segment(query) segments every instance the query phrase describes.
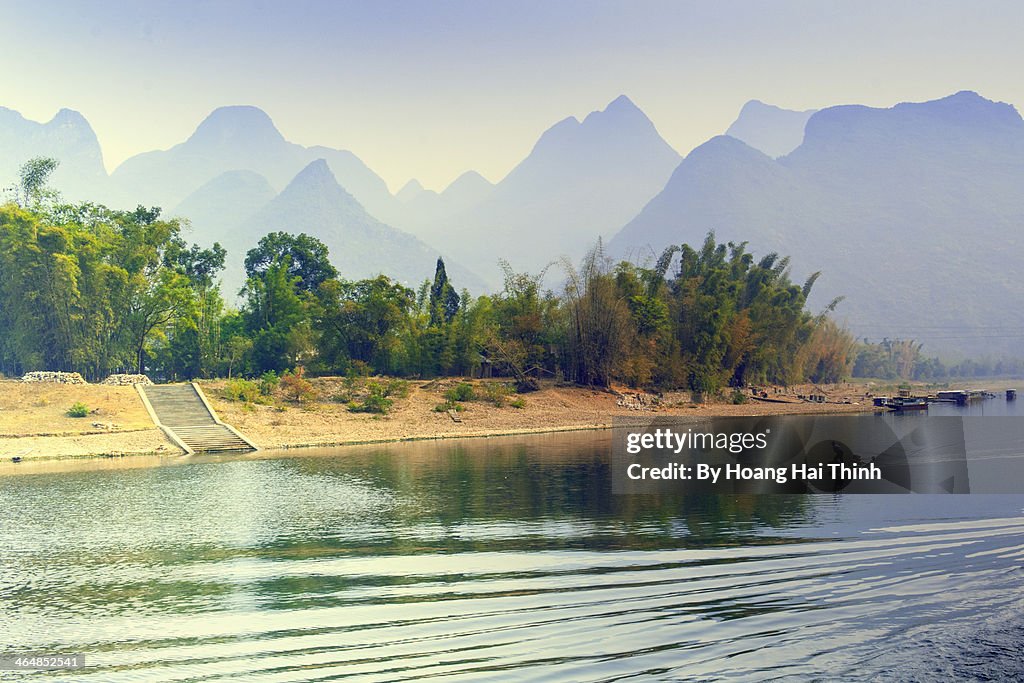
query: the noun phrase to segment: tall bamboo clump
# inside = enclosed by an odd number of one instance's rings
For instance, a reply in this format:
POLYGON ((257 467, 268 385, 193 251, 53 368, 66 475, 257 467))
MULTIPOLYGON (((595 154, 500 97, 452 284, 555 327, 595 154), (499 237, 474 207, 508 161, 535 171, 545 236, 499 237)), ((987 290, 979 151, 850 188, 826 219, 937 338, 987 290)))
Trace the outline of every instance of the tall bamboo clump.
POLYGON ((583 260, 578 271, 566 258, 561 261, 567 275, 565 302, 569 316, 569 367, 573 380, 583 385, 608 386, 627 351, 631 327, 628 303, 618 290, 612 271, 610 259, 605 256, 600 240, 583 260))

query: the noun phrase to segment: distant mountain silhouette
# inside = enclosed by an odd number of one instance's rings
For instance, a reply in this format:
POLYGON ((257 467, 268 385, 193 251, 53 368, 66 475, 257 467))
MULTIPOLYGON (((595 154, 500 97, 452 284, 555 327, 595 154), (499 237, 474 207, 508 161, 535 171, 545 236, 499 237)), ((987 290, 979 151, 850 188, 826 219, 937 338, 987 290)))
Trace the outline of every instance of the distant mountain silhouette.
POLYGON ((164 151, 147 152, 127 159, 111 175, 120 203, 142 203, 167 208, 176 206, 200 186, 227 171, 246 170, 259 173, 278 191, 300 170, 315 159, 323 158, 345 186, 372 210, 383 208, 393 200, 383 180, 369 169, 351 152, 323 147, 306 148, 286 140, 265 112, 254 106, 225 106, 213 111, 186 141, 164 151))
POLYGON ((737 119, 725 133, 774 158, 786 155, 800 145, 803 140, 805 126, 808 120, 817 110, 796 111, 788 110, 756 100, 751 100, 744 105, 737 119))
POLYGON ((972 92, 962 92, 933 102, 901 104, 885 110, 850 105, 824 109, 809 117, 802 145, 777 161, 731 137, 716 137, 693 151, 680 164, 662 192, 616 235, 609 247, 613 253, 650 257, 668 244, 699 243, 708 230, 715 230, 720 240, 746 240, 759 255, 774 250, 793 256, 794 275, 801 277, 822 269, 812 302, 819 307, 836 294, 848 296, 839 311, 861 335, 914 337, 926 341, 926 351, 1019 352, 1020 339, 1007 339, 1005 330, 1024 330, 1024 280, 1020 273, 1024 255, 1024 192, 1024 122, 1012 106, 987 100, 972 92))
POLYGON ((494 190, 494 185, 476 171, 466 171, 457 178, 439 195, 443 201, 455 206, 468 207, 485 199, 494 190))
POLYGON ((395 194, 395 198, 402 203, 407 203, 422 193, 426 192, 421 183, 415 179, 411 179, 395 194))
POLYGON ((419 191, 413 192, 408 184, 396 197, 401 200, 405 197, 392 219, 396 224, 405 228, 427 240, 438 243, 450 237, 450 220, 480 203, 494 190, 494 186, 476 171, 467 171, 461 175, 440 193, 424 189, 419 185, 419 191))
POLYGON ((238 234, 243 222, 251 217, 274 198, 277 194, 263 175, 251 171, 227 171, 209 181, 190 195, 180 204, 166 215, 170 217, 185 217, 191 222, 191 230, 187 234, 189 240, 208 246, 218 241, 224 246, 247 242, 247 236, 238 234))
MULTIPOLYGON (((491 286, 500 286, 501 274, 497 259, 506 258, 514 269, 536 271, 563 254, 576 259, 595 243, 598 237, 609 234, 631 218, 662 188, 680 157, 660 136, 651 122, 628 98, 622 95, 601 111, 591 113, 582 122, 570 117, 554 125, 542 135, 529 155, 474 206, 431 225, 427 231, 438 245, 446 248, 489 280, 491 286)), ((485 189, 475 179, 477 189, 485 189)))
POLYGON ((61 109, 47 124, 28 120, 14 110, 0 107, 0 187, 11 187, 18 181, 18 171, 23 163, 34 157, 50 157, 61 161, 50 180, 51 187, 60 191, 71 201, 96 200, 99 195, 106 193, 107 174, 103 164, 101 149, 93 129, 81 114, 69 109, 61 109))
MULTIPOLYGON (((261 237, 271 232, 306 233, 323 241, 329 248, 331 259, 344 279, 361 279, 382 273, 413 288, 433 275, 437 257, 443 254, 431 248, 415 237, 383 223, 374 218, 339 184, 325 160, 320 159, 312 162, 299 172, 283 191, 233 229, 224 231, 222 245, 228 250, 229 258, 224 279, 225 296, 232 297, 244 283, 243 264, 245 253, 256 245, 261 237)), ((455 287, 481 291, 483 284, 479 278, 453 260, 446 258, 447 270, 455 287)))

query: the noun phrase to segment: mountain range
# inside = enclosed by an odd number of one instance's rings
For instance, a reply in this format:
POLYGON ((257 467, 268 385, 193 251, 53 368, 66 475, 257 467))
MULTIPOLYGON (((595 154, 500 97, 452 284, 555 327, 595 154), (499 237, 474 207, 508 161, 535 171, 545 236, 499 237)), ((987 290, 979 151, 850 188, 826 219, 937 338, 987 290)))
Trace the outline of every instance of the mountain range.
POLYGON ((746 241, 759 255, 771 250, 792 256, 793 272, 802 276, 821 269, 812 303, 820 307, 837 294, 847 296, 839 310, 856 332, 873 337, 901 335, 925 341, 928 351, 954 349, 976 353, 1015 352, 1024 323, 1024 281, 1019 275, 1024 249, 1021 237, 1024 211, 1024 122, 1012 106, 987 100, 972 92, 962 92, 939 100, 880 108, 836 105, 810 115, 801 145, 777 160, 730 136, 718 136, 690 152, 663 189, 608 245, 612 253, 650 259, 668 244, 698 243, 713 229, 720 240, 746 241))
POLYGON ((784 156, 800 145, 803 140, 805 126, 808 120, 817 110, 794 111, 785 109, 756 100, 751 100, 742 107, 738 117, 724 133, 729 136, 737 139, 773 158, 784 156))
POLYGON ((32 157, 53 157, 62 161, 50 180, 71 199, 84 201, 106 195, 108 178, 103 162, 101 147, 91 126, 81 114, 69 109, 61 109, 47 124, 28 120, 15 111, 0 106, 0 186, 7 188, 15 184, 20 166, 32 157))
POLYGON ((399 203, 391 208, 390 218, 396 224, 422 235, 427 239, 438 234, 443 238, 446 231, 446 223, 450 218, 463 212, 482 202, 494 190, 494 185, 475 171, 467 171, 461 175, 440 193, 424 189, 420 183, 414 179, 409 181, 395 196, 399 203))
MULTIPOLYGON (((206 246, 218 240, 229 252, 223 279, 225 296, 231 300, 245 281, 242 266, 245 253, 270 231, 305 232, 326 242, 338 271, 350 280, 384 273, 413 288, 433 273, 438 255, 448 256, 411 235, 378 220, 363 207, 370 206, 377 214, 394 215, 400 202, 388 192, 385 183, 351 152, 323 147, 304 147, 287 141, 264 112, 251 106, 229 106, 213 111, 186 141, 167 150, 149 152, 129 158, 108 177, 103 166, 99 145, 87 121, 78 113, 63 109, 49 124, 30 122, 11 110, 0 110, 0 156, 7 164, 0 175, 12 185, 22 162, 34 156, 52 156, 61 162, 51 181, 70 200, 98 199, 113 206, 130 207, 140 204, 163 207, 167 216, 185 218, 187 237, 206 246)), ((447 264, 458 286, 483 291, 485 282, 453 260, 447 264)))
POLYGON ((0 183, 13 182, 18 164, 32 156, 55 156, 62 161, 53 183, 72 199, 103 198, 116 205, 156 204, 191 222, 191 239, 203 244, 220 241, 231 251, 225 291, 238 289, 243 253, 268 231, 308 232, 326 241, 344 278, 385 272, 413 286, 432 273, 437 254, 445 255, 454 284, 477 292, 501 288, 500 258, 517 270, 536 272, 563 255, 576 260, 601 237, 611 255, 649 261, 668 244, 699 243, 710 229, 722 240, 745 240, 756 255, 773 250, 790 255, 795 280, 822 269, 811 303, 819 308, 838 294, 847 296, 838 311, 860 335, 922 338, 930 351, 1015 352, 1011 343, 1024 327, 1020 303, 1024 290, 1017 272, 1024 253, 1019 231, 1024 219, 1024 123, 1014 107, 965 91, 939 100, 880 108, 846 105, 792 112, 757 101, 748 102, 728 129, 680 158, 639 108, 624 95, 580 120, 569 117, 548 128, 518 166, 495 184, 469 170, 440 193, 411 181, 393 196, 381 179, 351 152, 289 143, 265 113, 253 107, 223 107, 212 112, 186 141, 169 149, 134 156, 107 177, 96 137, 82 115, 64 109, 49 123, 34 123, 7 109, 0 110, 0 183))
MULTIPOLYGON (((339 184, 326 160, 318 158, 298 173, 279 194, 251 215, 244 218, 226 233, 222 244, 232 245, 223 282, 225 292, 237 291, 244 284, 242 264, 246 253, 268 232, 304 232, 327 245, 332 262, 346 280, 361 280, 383 273, 398 282, 414 289, 434 274, 438 252, 407 232, 403 232, 374 218, 339 184)), ((484 285, 477 276, 454 260, 444 259, 452 280, 459 286, 480 292, 484 285)))
POLYGON ((118 204, 140 203, 165 207, 175 207, 195 189, 225 172, 237 170, 248 170, 261 174, 273 189, 279 191, 303 168, 315 159, 324 159, 341 183, 370 211, 380 211, 393 200, 383 180, 351 152, 318 146, 309 148, 287 141, 264 111, 252 106, 228 106, 214 110, 187 140, 167 150, 147 152, 125 160, 110 176, 115 191, 111 199, 118 204))
POLYGON ((576 261, 602 237, 610 237, 660 191, 681 158, 661 137, 650 120, 626 97, 622 95, 602 110, 593 112, 580 121, 573 117, 566 118, 545 131, 527 157, 474 206, 425 227, 425 235, 480 273, 494 287, 500 287, 503 278, 497 259, 505 259, 515 270, 536 272, 564 255, 576 261))
MULTIPOLYGON (((166 150, 147 152, 127 159, 110 175, 90 173, 92 191, 86 195, 116 206, 162 206, 166 215, 190 219, 196 241, 209 242, 232 235, 267 204, 312 162, 322 158, 342 189, 364 208, 366 215, 399 232, 410 233, 453 260, 451 272, 465 271, 480 274, 455 285, 497 290, 503 281, 499 260, 506 259, 515 270, 536 272, 563 255, 576 261, 602 236, 609 237, 661 189, 681 157, 661 137, 649 119, 625 95, 581 120, 566 117, 543 133, 527 157, 496 185, 474 171, 465 172, 440 193, 426 190, 414 179, 392 196, 383 181, 351 152, 323 147, 306 147, 287 141, 266 113, 253 106, 221 106, 204 119, 187 140, 166 150)), ((392 272, 401 281, 413 276, 417 270, 392 272)), ((404 240, 397 238, 380 249, 383 253, 404 240)), ((229 266, 227 277, 231 282, 239 279, 229 266)), ((66 191, 67 186, 55 177, 56 188, 66 191)), ((49 153, 65 161, 60 149, 49 153)), ((351 220, 351 214, 328 224, 351 220)), ((33 156, 27 150, 16 157, 33 156)))

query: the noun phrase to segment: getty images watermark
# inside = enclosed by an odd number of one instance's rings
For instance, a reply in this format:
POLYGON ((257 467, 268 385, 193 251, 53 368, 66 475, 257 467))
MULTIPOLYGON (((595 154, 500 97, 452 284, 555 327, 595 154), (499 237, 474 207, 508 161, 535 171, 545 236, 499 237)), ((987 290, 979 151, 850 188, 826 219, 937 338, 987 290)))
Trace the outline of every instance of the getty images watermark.
POLYGON ((643 421, 630 417, 613 420, 613 492, 619 494, 684 493, 932 493, 1024 492, 1024 422, 1017 418, 988 418, 984 424, 976 423, 977 418, 923 416, 912 420, 894 420, 876 415, 837 415, 833 416, 795 416, 698 420, 659 417, 643 421), (984 453, 1000 452, 1002 457, 970 457, 966 433, 976 432, 984 453), (1005 446, 1000 449, 983 443, 987 437, 1005 446))

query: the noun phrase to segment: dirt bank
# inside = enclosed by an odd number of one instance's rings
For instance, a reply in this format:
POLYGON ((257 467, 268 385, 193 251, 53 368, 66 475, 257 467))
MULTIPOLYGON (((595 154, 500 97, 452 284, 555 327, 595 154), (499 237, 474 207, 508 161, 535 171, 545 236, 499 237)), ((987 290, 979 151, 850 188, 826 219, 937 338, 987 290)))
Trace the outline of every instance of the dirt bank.
MULTIPOLYGON (((672 394, 665 396, 659 405, 643 410, 633 410, 619 403, 638 405, 636 392, 624 389, 618 394, 578 387, 547 385, 540 391, 522 395, 523 407, 496 407, 484 401, 466 401, 456 423, 446 412, 435 412, 435 407, 444 402, 444 393, 461 381, 450 379, 428 382, 410 382, 408 396, 397 399, 388 415, 377 415, 351 412, 344 403, 329 399, 344 392, 343 380, 336 378, 321 378, 312 380, 320 401, 306 405, 278 402, 274 405, 257 405, 225 400, 223 396, 224 381, 199 382, 222 420, 236 427, 263 448, 336 445, 383 441, 483 436, 604 428, 610 427, 614 416, 676 415, 697 417, 732 416, 862 411, 870 408, 870 404, 813 403, 797 402, 796 393, 776 397, 792 403, 750 402, 738 405, 722 403, 693 405, 688 394, 672 394)), ((840 401, 847 398, 836 393, 833 400, 840 401)), ((854 388, 855 393, 863 394, 862 388, 854 388)), ((476 381, 478 389, 487 382, 476 381)))
MULTIPOLYGON (((521 396, 523 407, 497 406, 478 400, 463 402, 457 423, 445 412, 434 411, 445 399, 443 394, 462 380, 452 379, 407 383, 408 395, 396 399, 388 415, 351 412, 340 396, 347 390, 342 378, 316 378, 311 381, 317 398, 298 404, 282 396, 279 390, 259 403, 226 400, 224 379, 199 382, 221 419, 237 428, 262 448, 286 448, 409 440, 533 433, 610 427, 614 416, 675 415, 697 417, 762 415, 860 411, 871 408, 863 384, 822 387, 830 402, 821 404, 798 401, 797 396, 816 392, 815 387, 794 387, 778 394, 770 388, 769 398, 779 402, 715 403, 693 404, 686 393, 668 394, 655 403, 652 398, 621 387, 618 394, 578 387, 547 385, 540 391, 521 396)), ((0 458, 63 458, 95 455, 174 454, 181 453, 153 423, 133 387, 91 385, 28 384, 6 379, 0 382, 0 458), (84 403, 90 411, 86 418, 69 418, 65 412, 76 402, 84 403)), ((499 380, 476 381, 478 391, 499 380)))
POLYGON ((24 383, 14 380, 1 380, 0 385, 0 458, 73 457, 96 455, 180 452, 154 424, 133 387, 75 384, 24 383), (67 416, 67 411, 76 403, 84 404, 88 415, 79 418, 67 416))

